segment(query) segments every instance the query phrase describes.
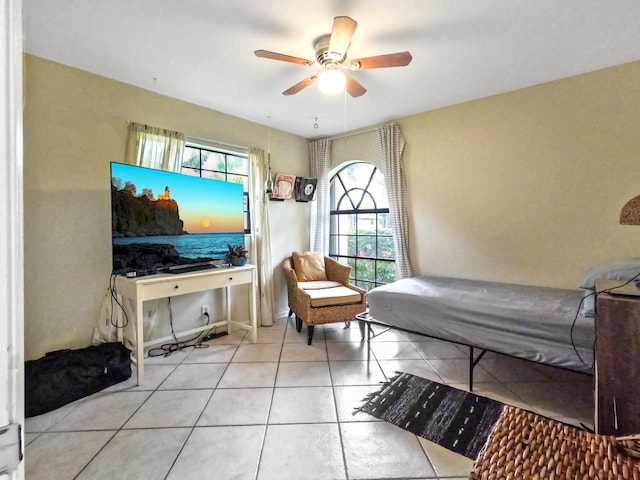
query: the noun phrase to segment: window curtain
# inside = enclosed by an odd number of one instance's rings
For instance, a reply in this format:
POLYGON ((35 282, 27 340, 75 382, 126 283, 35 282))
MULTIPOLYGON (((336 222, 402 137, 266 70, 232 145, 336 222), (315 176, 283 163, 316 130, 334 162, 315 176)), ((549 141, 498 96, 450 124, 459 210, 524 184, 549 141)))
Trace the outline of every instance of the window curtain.
POLYGON ((264 150, 252 148, 249 153, 251 180, 249 188, 249 193, 252 203, 251 230, 253 234, 253 240, 250 245, 249 256, 257 268, 258 283, 257 287, 258 295, 256 308, 260 319, 260 326, 273 326, 273 308, 274 300, 273 274, 271 254, 270 223, 269 219, 268 200, 264 188, 267 172, 264 150))
POLYGON ((127 163, 146 167, 174 172, 180 172, 185 142, 185 136, 183 133, 131 122, 129 129, 129 139, 127 149, 126 159, 127 163))
POLYGON ((413 276, 410 262, 408 224, 406 202, 406 183, 402 160, 402 154, 405 143, 398 124, 393 123, 376 129, 378 153, 382 162, 389 205, 390 218, 393 232, 393 238, 396 257, 396 279, 401 279, 413 276))
POLYGON ((315 208, 311 208, 310 223, 310 251, 321 251, 327 256, 329 252, 330 218, 330 187, 329 180, 331 139, 319 139, 309 143, 309 153, 311 177, 317 179, 315 208))

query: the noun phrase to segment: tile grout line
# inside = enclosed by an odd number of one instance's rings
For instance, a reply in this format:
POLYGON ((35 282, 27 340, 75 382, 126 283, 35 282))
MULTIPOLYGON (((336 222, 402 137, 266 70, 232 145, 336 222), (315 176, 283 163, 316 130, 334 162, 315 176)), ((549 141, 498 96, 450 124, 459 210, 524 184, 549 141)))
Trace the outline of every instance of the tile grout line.
MULTIPOLYGON (((181 446, 166 473, 164 477, 165 480, 167 479, 183 451, 196 428, 199 421, 210 402, 219 384, 227 370, 241 343, 240 343, 235 346, 234 353, 226 364, 226 365, 215 386, 212 390, 210 395, 202 410, 198 416, 181 446)), ((184 362, 193 351, 192 350, 177 366, 183 365, 184 362)), ((158 390, 161 384, 165 382, 164 381, 158 385, 158 390)), ((213 345, 209 343, 208 345, 213 345)), ((169 378, 170 374, 167 378, 169 378)))
POLYGON ((344 441, 342 431, 341 424, 338 412, 337 395, 336 396, 335 386, 332 373, 331 363, 329 357, 329 353, 325 334, 325 351, 327 358, 327 368, 328 368, 332 394, 333 398, 334 410, 336 417, 336 422, 340 444, 341 455, 344 474, 345 474, 345 479, 349 480, 349 474, 346 456, 345 449, 344 441))
POLYGON ((290 326, 288 316, 285 325, 284 333, 281 340, 280 347, 280 353, 274 377, 270 401, 265 421, 264 430, 260 446, 260 450, 258 455, 254 479, 257 480, 259 476, 266 440, 271 412, 273 405, 278 375, 287 332, 290 326))

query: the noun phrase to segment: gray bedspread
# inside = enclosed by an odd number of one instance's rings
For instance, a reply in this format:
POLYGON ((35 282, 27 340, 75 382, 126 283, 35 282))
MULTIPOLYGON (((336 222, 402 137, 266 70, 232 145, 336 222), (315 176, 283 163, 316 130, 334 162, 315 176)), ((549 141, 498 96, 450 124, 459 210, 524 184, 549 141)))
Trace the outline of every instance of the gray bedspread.
POLYGON ((583 292, 579 290, 573 290, 528 286, 433 276, 417 276, 372 289, 367 295, 370 316, 377 321, 405 329, 545 364, 586 372, 592 371, 594 335, 594 319, 580 316, 576 318, 583 292))

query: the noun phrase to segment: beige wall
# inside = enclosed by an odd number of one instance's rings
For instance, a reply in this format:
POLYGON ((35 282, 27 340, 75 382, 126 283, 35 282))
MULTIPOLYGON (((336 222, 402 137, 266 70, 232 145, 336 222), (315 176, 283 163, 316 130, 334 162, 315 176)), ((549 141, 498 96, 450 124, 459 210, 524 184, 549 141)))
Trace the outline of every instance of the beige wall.
MULTIPOLYGON (((238 146, 266 148, 267 128, 260 125, 31 56, 25 58, 24 165, 25 248, 25 359, 37 358, 50 350, 81 347, 90 344, 111 269, 109 166, 110 161, 123 161, 129 121, 134 121, 180 131, 190 136, 238 146)), ((272 257, 276 267, 290 251, 308 248, 308 205, 292 202, 270 202, 272 226, 272 257)), ((274 171, 308 176, 307 140, 279 131, 271 131, 272 166, 274 171)), ((285 286, 278 267, 275 273, 277 300, 276 311, 286 312, 285 286)))
MULTIPOLYGON (((398 120, 406 140, 404 159, 408 182, 411 259, 415 274, 434 274, 571 288, 576 286, 583 271, 591 265, 608 260, 639 255, 640 228, 618 225, 617 218, 623 203, 640 192, 640 66, 638 62, 398 120)), ((85 346, 90 340, 110 270, 108 162, 123 158, 128 122, 133 120, 182 131, 188 135, 236 145, 266 147, 265 127, 36 58, 27 56, 25 82, 25 358, 34 358, 52 349, 85 346)), ((275 201, 270 205, 274 265, 292 250, 308 248, 308 204, 275 201)), ((308 175, 307 140, 281 132, 272 132, 272 161, 275 171, 308 175)), ((377 163, 374 132, 335 139, 332 145, 332 167, 354 159, 377 163)), ((278 311, 286 311, 284 286, 276 270, 278 311)))
MULTIPOLYGON (((640 251, 640 228, 618 225, 619 211, 626 201, 640 191, 640 63, 629 64, 397 120, 406 141, 404 160, 408 185, 408 211, 410 226, 411 260, 415 274, 434 274, 559 287, 576 288, 584 269, 606 260, 637 256, 640 251)), ((360 159, 378 163, 375 151, 375 134, 366 133, 333 140, 333 166, 349 160, 360 159)))

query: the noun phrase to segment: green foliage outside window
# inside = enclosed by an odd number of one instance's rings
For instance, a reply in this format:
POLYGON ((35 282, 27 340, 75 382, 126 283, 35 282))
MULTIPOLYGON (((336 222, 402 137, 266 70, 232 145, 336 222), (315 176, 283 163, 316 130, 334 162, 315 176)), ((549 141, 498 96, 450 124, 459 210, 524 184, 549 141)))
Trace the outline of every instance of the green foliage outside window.
POLYGON ((378 231, 366 229, 361 229, 354 233, 350 233, 348 239, 348 255, 369 258, 379 258, 391 260, 395 259, 395 254, 391 229, 379 229, 378 231))
POLYGON ((381 230, 376 238, 376 232, 371 230, 360 230, 354 235, 348 237, 349 251, 349 255, 356 256, 355 267, 352 271, 352 276, 360 282, 362 287, 368 290, 378 284, 389 283, 395 280, 395 258, 393 242, 390 229, 385 232, 381 230))
POLYGON ((395 279, 395 262, 389 261, 377 261, 361 259, 357 259, 356 262, 355 269, 357 277, 356 284, 367 290, 369 290, 379 284, 392 283, 395 279))

